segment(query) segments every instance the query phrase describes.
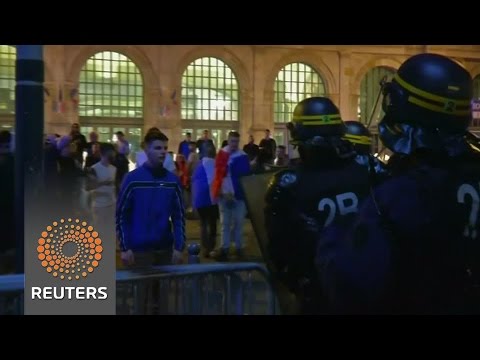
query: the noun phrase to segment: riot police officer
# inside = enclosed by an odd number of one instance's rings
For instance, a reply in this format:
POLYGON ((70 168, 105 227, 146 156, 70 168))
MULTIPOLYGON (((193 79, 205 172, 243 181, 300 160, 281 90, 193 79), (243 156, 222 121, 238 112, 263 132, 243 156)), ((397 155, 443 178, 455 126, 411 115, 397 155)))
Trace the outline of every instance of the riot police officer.
POLYGON ((271 180, 266 195, 265 220, 269 242, 264 255, 271 270, 278 280, 296 296, 299 307, 298 313, 319 313, 323 311, 314 262, 316 235, 326 226, 340 219, 346 220, 349 216, 357 211, 359 205, 368 192, 369 184, 368 169, 355 161, 355 152, 350 143, 341 138, 345 133, 345 126, 337 108, 330 99, 322 97, 313 97, 301 101, 296 107, 293 114, 293 120, 289 127, 291 142, 298 147, 301 161, 298 167, 282 170, 275 174, 271 180))
POLYGON ((373 184, 378 184, 386 177, 387 173, 385 165, 377 158, 372 155, 372 135, 366 126, 360 122, 356 121, 349 121, 344 121, 346 128, 346 132, 344 138, 352 144, 357 154, 355 160, 360 164, 367 167, 369 170, 373 184))
POLYGON ((338 313, 400 313, 419 314, 478 313, 480 302, 477 292, 480 269, 480 225, 478 216, 480 193, 480 160, 477 152, 472 149, 466 139, 467 128, 470 120, 470 102, 472 95, 472 81, 468 72, 450 58, 434 54, 420 54, 410 58, 403 63, 391 82, 385 86, 383 104, 385 115, 379 125, 379 134, 384 145, 395 154, 402 170, 378 187, 359 212, 351 229, 340 231, 333 226, 319 238, 317 261, 324 291, 338 313))

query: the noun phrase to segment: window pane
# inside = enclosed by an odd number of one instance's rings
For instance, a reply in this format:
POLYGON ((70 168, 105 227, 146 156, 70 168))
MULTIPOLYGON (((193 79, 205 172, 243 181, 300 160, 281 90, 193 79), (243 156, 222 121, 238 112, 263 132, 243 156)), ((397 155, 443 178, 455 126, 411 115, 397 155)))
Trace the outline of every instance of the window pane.
POLYGON ((15 72, 16 50, 15 46, 4 45, 0 45, 0 114, 15 114, 15 72))
POLYGON ((325 96, 325 90, 323 81, 320 75, 312 68, 308 65, 300 63, 291 63, 282 68, 278 74, 274 84, 274 121, 278 123, 282 123, 290 121, 293 108, 301 101, 308 97, 317 96, 325 96))
POLYGON ((79 92, 80 99, 79 116, 93 116, 137 117, 143 117, 143 81, 138 67, 128 58, 121 54, 107 51, 98 53, 88 59, 80 75, 80 84, 79 92), (87 98, 86 94, 92 94, 87 98))
POLYGON ((181 113, 183 119, 208 120, 216 120, 220 121, 231 120, 238 120, 239 98, 238 84, 235 76, 230 68, 220 59, 205 57, 196 60, 190 64, 184 72, 182 78, 182 88, 181 113), (226 109, 231 109, 231 114, 227 115, 226 109))
POLYGON ((375 104, 380 91, 380 83, 384 77, 386 81, 390 81, 395 73, 393 69, 382 67, 376 67, 369 70, 362 80, 360 87, 359 110, 359 116, 358 120, 367 125, 372 117, 372 124, 376 123, 385 114, 381 109, 381 104, 375 104))

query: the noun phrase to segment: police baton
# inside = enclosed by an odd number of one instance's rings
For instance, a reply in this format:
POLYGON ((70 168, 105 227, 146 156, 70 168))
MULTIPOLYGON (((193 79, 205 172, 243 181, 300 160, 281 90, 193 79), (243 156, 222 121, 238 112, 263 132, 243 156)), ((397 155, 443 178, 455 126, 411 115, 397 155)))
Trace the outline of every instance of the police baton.
POLYGON ((380 85, 380 89, 375 102, 371 113, 369 119, 367 126, 369 129, 372 122, 382 94, 383 94, 383 90, 387 81, 387 75, 385 75, 381 80, 379 84, 380 85))
POLYGON ((468 131, 467 130, 465 137, 465 138, 467 142, 475 151, 480 152, 480 138, 478 137, 474 134, 468 131))

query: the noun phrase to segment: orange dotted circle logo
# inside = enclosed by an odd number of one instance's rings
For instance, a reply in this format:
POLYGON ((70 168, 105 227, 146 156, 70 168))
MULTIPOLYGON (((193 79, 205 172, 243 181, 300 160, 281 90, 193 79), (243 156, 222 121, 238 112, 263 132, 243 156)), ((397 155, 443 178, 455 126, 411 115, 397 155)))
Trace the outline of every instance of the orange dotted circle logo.
POLYGON ((37 244, 38 259, 45 270, 53 276, 62 280, 77 280, 85 278, 97 268, 102 257, 103 248, 102 241, 99 236, 92 226, 77 219, 73 220, 70 218, 55 221, 42 232, 37 244), (75 249, 73 253, 67 255, 63 252, 66 246, 72 247, 72 243, 75 249))

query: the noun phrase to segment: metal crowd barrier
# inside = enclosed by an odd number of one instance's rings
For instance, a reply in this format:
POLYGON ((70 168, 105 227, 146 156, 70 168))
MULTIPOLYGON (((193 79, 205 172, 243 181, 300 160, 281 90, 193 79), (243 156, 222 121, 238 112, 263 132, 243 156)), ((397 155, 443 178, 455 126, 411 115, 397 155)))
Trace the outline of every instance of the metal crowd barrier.
MULTIPOLYGON (((142 271, 117 271, 117 315, 165 314, 172 315, 254 315, 266 314, 270 315, 276 313, 276 298, 271 285, 268 272, 262 264, 254 263, 231 263, 217 264, 196 264, 161 266, 142 271)), ((24 275, 0 275, 0 314, 23 314, 24 275)))
POLYGON ((275 314, 276 306, 276 298, 269 281, 268 272, 263 265, 256 263, 227 263, 223 264, 196 264, 155 267, 150 272, 118 271, 117 276, 117 314, 208 315, 246 315, 275 314))
POLYGON ((0 315, 16 315, 23 314, 24 298, 24 277, 23 273, 18 275, 6 275, 0 276, 0 315))

